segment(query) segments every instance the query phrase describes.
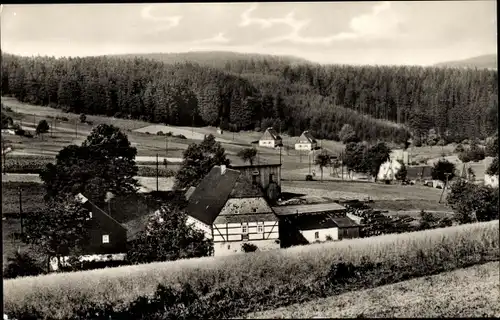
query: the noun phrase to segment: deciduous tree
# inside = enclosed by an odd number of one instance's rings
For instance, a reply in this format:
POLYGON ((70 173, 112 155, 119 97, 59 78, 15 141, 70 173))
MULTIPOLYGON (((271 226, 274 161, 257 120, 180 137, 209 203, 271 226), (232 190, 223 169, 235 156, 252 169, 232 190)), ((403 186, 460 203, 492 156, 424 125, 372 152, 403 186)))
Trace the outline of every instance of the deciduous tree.
POLYGON ((187 225, 187 217, 184 211, 177 206, 163 206, 155 214, 150 217, 145 230, 140 233, 138 239, 133 242, 131 247, 127 253, 127 259, 132 263, 147 263, 157 261, 166 261, 206 256, 211 255, 213 248, 212 241, 206 238, 203 232, 196 229, 191 225, 187 225))
POLYGON ((230 161, 226 157, 225 151, 222 147, 220 143, 216 141, 214 136, 211 134, 206 136, 202 142, 198 144, 190 144, 183 154, 183 162, 178 172, 177 171, 174 187, 177 189, 184 189, 190 186, 197 186, 198 184, 215 165, 229 165, 230 161))
POLYGON ((244 162, 249 162, 251 166, 253 164, 257 154, 257 150, 254 148, 246 148, 241 150, 237 153, 237 156, 241 158, 244 162))

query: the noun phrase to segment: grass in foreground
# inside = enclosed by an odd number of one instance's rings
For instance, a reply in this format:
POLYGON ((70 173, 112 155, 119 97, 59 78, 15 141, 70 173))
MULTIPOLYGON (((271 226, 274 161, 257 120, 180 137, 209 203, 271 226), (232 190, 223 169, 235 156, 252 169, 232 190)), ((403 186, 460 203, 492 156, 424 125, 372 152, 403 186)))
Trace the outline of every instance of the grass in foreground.
POLYGON ((492 318, 500 316, 499 271, 500 265, 498 261, 444 273, 434 276, 428 276, 398 283, 365 290, 351 292, 336 296, 268 311, 248 314, 245 318, 258 319, 309 318, 313 317, 330 318, 349 318, 361 316, 371 318, 379 317, 398 318, 420 318, 445 317, 449 318, 478 317, 488 317, 492 318))
MULTIPOLYGON (((465 267, 499 259, 498 220, 486 223, 480 223, 427 231, 349 240, 298 247, 282 250, 216 258, 212 257, 80 272, 21 278, 4 281, 4 310, 14 316, 25 310, 35 310, 40 318, 68 319, 82 317, 77 311, 92 305, 97 311, 107 307, 127 313, 133 301, 153 294, 159 284, 168 286, 189 285, 200 298, 186 299, 182 311, 196 318, 212 316, 219 318, 234 317, 252 312, 273 309, 291 304, 339 294, 349 291, 378 286, 465 267)), ((162 314, 172 307, 165 299, 149 313, 142 314, 145 318, 154 319, 153 314, 162 314)))

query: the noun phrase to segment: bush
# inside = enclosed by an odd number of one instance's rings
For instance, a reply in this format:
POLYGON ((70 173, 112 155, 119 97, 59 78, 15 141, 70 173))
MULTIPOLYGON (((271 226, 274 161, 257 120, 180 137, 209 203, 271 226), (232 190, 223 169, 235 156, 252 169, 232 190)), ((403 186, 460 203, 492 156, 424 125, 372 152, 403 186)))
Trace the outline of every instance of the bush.
POLYGON ((75 319, 164 319, 187 318, 235 318, 256 310, 272 309, 321 297, 336 295, 344 292, 388 284, 490 261, 497 261, 499 257, 499 222, 488 222, 426 231, 325 243, 267 252, 257 252, 252 255, 239 255, 228 257, 206 258, 140 265, 101 270, 4 281, 4 308, 9 317, 19 318, 19 314, 36 314, 38 318, 75 319), (152 295, 152 288, 158 288, 152 295))
POLYGON ((307 175, 306 176, 306 181, 313 181, 313 176, 309 174, 307 175))
POLYGON ((21 129, 16 129, 15 131, 15 135, 22 136, 26 135, 25 134, 25 130, 21 129))
POLYGON ((462 144, 458 144, 454 150, 454 154, 455 153, 459 154, 465 151, 465 149, 462 144))
POLYGON ((146 130, 145 134, 148 135, 151 133, 147 131, 146 130))
POLYGON ((258 247, 255 245, 251 243, 243 243, 242 246, 241 245, 243 251, 247 253, 250 252, 254 252, 258 250, 258 247))
POLYGON ((57 120, 65 122, 68 122, 69 120, 67 117, 63 116, 57 116, 56 119, 57 120))
POLYGON ((174 137, 181 139, 187 139, 184 135, 180 134, 178 135, 174 135, 174 137))
POLYGON ((81 123, 85 123, 86 122, 86 118, 87 118, 85 114, 82 113, 79 118, 81 123))
POLYGON ((3 277, 6 279, 20 277, 30 276, 34 276, 39 275, 44 273, 43 269, 38 265, 35 259, 31 257, 28 253, 23 253, 18 251, 14 253, 14 256, 8 258, 8 263, 6 267, 3 271, 3 277))
POLYGON ((165 134, 164 135, 163 131, 158 131, 157 134, 159 136, 164 136, 165 134))

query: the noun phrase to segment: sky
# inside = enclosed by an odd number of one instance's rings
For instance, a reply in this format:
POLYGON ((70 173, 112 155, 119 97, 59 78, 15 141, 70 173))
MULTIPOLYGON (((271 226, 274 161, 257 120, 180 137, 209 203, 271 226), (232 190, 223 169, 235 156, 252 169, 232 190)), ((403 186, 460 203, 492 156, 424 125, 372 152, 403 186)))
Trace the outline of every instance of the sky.
POLYGON ((72 4, 2 5, 0 14, 1 24, 1 49, 5 52, 22 55, 77 56, 130 53, 147 53, 201 51, 228 51, 296 56, 320 63, 398 65, 430 65, 439 62, 462 59, 485 54, 497 54, 496 0, 483 1, 417 1, 323 2, 236 3, 72 4))

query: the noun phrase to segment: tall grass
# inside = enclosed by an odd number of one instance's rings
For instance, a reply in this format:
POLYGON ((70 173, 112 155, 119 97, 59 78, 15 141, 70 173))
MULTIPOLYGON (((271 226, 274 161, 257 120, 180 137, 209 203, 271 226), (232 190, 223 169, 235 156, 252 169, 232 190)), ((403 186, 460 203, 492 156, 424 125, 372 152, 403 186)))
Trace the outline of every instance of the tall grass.
POLYGON ((77 317, 75 312, 88 304, 98 308, 107 305, 117 309, 126 309, 140 297, 153 296, 159 284, 176 287, 189 285, 201 298, 192 311, 197 318, 211 314, 220 317, 232 317, 248 312, 268 309, 341 292, 405 280, 413 277, 433 274, 488 261, 496 261, 499 257, 499 225, 497 221, 417 232, 311 245, 280 250, 224 257, 212 257, 70 273, 21 278, 4 281, 4 308, 7 314, 18 315, 27 309, 37 313, 38 317, 59 319, 77 317), (210 314, 208 308, 219 308, 210 314))

